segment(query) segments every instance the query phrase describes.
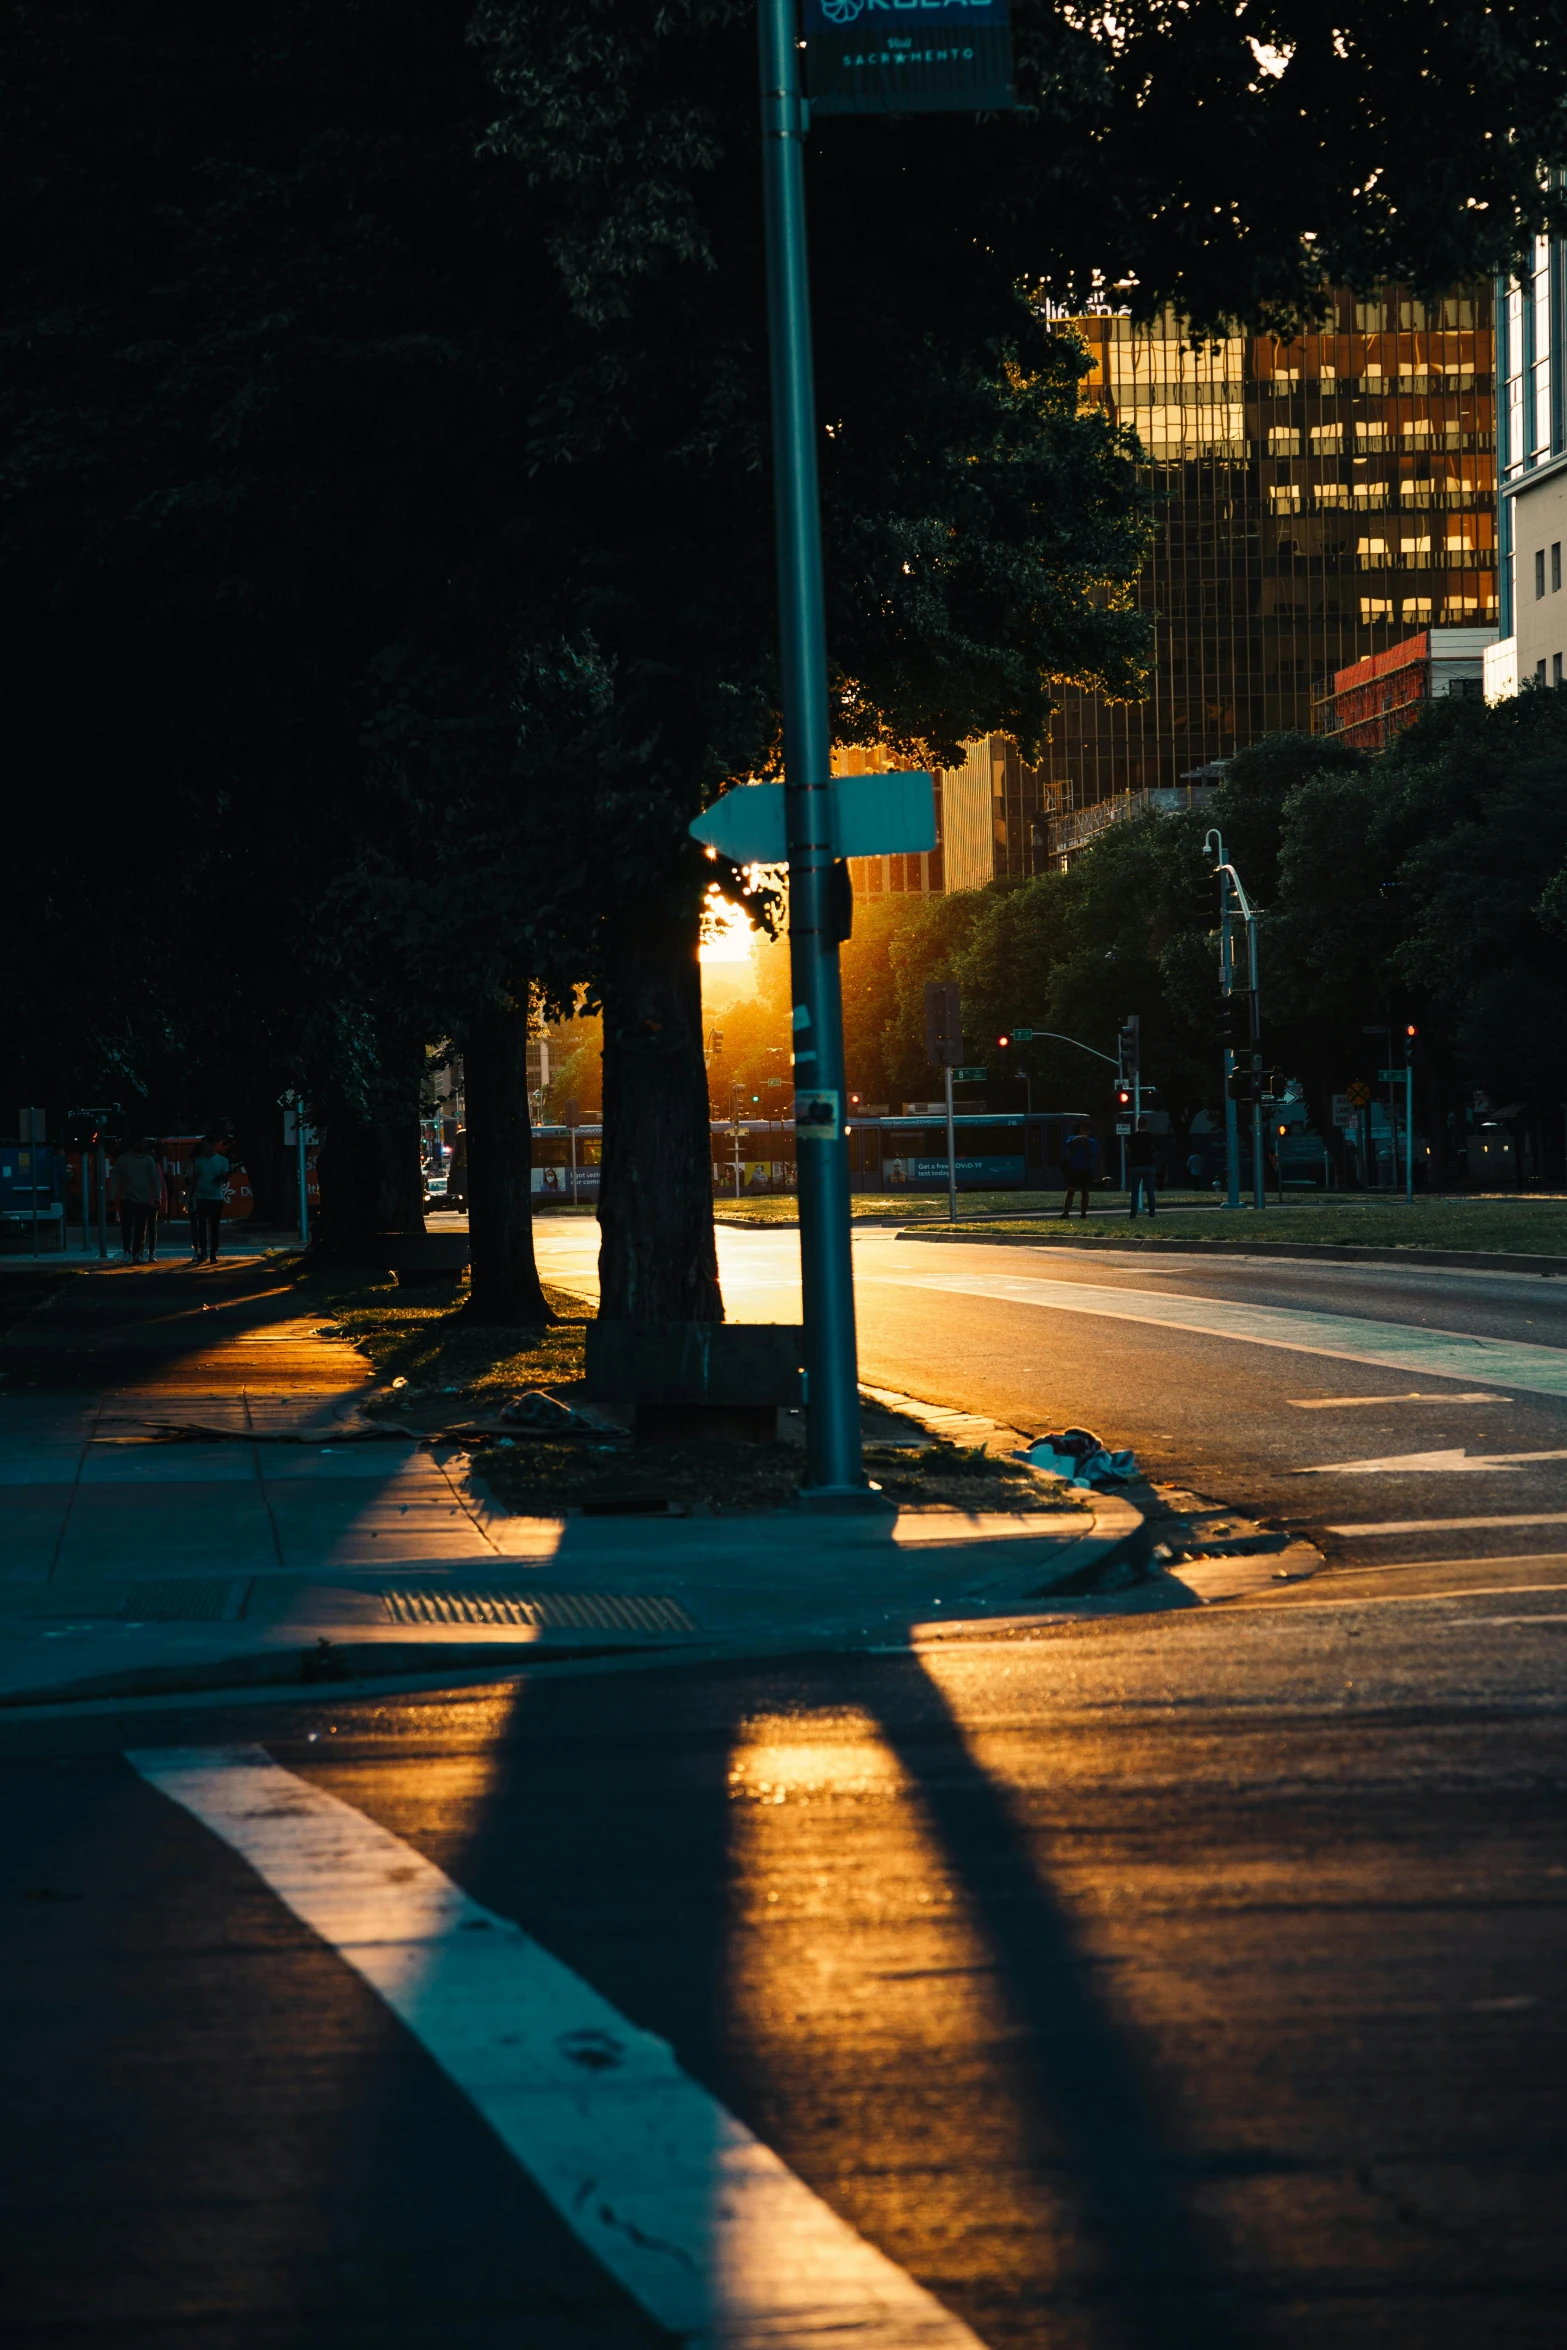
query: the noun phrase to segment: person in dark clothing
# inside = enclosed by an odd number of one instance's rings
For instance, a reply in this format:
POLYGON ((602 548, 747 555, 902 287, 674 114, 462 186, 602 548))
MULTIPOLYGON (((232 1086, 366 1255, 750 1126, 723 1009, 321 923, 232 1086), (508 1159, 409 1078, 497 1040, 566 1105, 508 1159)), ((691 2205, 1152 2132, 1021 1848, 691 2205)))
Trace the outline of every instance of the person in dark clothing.
POLYGON ((1129 1185, 1129 1214, 1135 1219, 1139 1211, 1139 1198, 1144 1202, 1150 1217, 1156 1214, 1156 1145, 1147 1114, 1137 1120, 1136 1129, 1127 1141, 1127 1165, 1129 1185))
POLYGON ((231 1164, 221 1150, 221 1137, 211 1134, 202 1137, 194 1156, 190 1196, 193 1262, 217 1263, 221 1222, 231 1164))
POLYGON ((155 1261, 157 1218, 167 1204, 167 1190, 161 1166, 146 1138, 138 1138, 117 1155, 113 1170, 113 1184, 121 1221, 123 1254, 132 1263, 155 1261))
POLYGON ((1089 1211, 1089 1188, 1097 1172, 1098 1143, 1090 1128, 1085 1124, 1075 1129, 1066 1139, 1063 1156, 1066 1176, 1066 1192, 1061 1214, 1070 1217, 1074 1195, 1081 1195, 1081 1213, 1084 1219, 1089 1211))

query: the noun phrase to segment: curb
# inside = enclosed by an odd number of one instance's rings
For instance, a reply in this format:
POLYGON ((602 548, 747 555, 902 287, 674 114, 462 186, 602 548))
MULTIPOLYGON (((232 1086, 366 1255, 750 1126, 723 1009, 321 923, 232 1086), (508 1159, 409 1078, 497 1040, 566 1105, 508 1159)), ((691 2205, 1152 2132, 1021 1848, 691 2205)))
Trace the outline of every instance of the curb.
POLYGON ((310 1647, 275 1648, 202 1661, 140 1666, 22 1690, 0 1692, 0 1716, 21 1714, 36 1706, 97 1702, 118 1697, 152 1697, 283 1686, 328 1697, 348 1682, 471 1671, 476 1667, 505 1672, 544 1661, 573 1661, 651 1653, 675 1654, 693 1641, 603 1643, 498 1642, 494 1643, 335 1642, 323 1639, 310 1647))
MULTIPOLYGON (((1513 1272, 1548 1277, 1567 1276, 1567 1256, 1495 1251, 1471 1251, 1242 1240, 1107 1239, 1069 1243, 1077 1254, 1111 1250, 1128 1255, 1160 1253, 1263 1256, 1348 1263, 1400 1265, 1418 1264, 1455 1269, 1513 1272)), ((937 1241, 973 1237, 977 1226, 905 1227, 896 1234, 899 1241, 937 1241)), ((1009 1232, 986 1235, 987 1245, 1037 1245, 1051 1237, 1046 1224, 1036 1233, 1009 1232)))
MULTIPOLYGON (((329 1696, 351 1682, 467 1675, 476 1669, 504 1674, 528 1667, 703 1655, 726 1657, 822 1652, 864 1653, 916 1643, 916 1633, 953 1638, 993 1622, 1016 1623, 1025 1607, 1060 1620, 1064 1601, 1078 1618, 1094 1607, 1102 1577, 1112 1579, 1103 1599, 1124 1601, 1152 1564, 1152 1535, 1147 1514, 1122 1495, 1096 1495, 1088 1531, 1056 1553, 1047 1566, 1015 1562, 1016 1536, 994 1541, 998 1571, 976 1583, 971 1558, 967 1587, 951 1595, 953 1613, 932 1625, 928 1610, 913 1611, 902 1627, 875 1603, 847 1618, 724 1627, 700 1626, 687 1633, 593 1640, 544 1634, 529 1640, 453 1641, 335 1639, 325 1632, 308 1646, 297 1641, 225 1656, 138 1665, 0 1692, 0 1718, 24 1716, 31 1708, 271 1687, 329 1696), (1077 1593, 1062 1587, 1081 1581, 1077 1593)), ((1190 1605, 1189 1595, 1172 1591, 1165 1605, 1190 1605)), ((955 1538, 971 1553, 985 1538, 955 1538)))

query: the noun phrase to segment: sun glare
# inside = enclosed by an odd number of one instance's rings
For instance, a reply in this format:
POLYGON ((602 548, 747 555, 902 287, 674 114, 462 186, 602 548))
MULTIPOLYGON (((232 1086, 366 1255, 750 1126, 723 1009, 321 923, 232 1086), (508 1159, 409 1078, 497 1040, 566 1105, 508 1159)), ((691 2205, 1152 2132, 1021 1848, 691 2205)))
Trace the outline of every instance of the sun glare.
POLYGON ((751 963, 754 933, 744 914, 724 899, 715 885, 709 892, 704 910, 699 958, 703 965, 738 965, 751 963))

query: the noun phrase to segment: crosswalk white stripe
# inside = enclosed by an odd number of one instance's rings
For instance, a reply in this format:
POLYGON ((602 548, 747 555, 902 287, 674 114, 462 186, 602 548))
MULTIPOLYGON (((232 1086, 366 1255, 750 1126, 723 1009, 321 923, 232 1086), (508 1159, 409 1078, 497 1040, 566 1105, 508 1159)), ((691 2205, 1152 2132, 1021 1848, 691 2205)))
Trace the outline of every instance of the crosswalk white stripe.
POLYGON ((857 1282, 963 1294, 1037 1308, 1124 1320, 1429 1375, 1439 1375, 1567 1398, 1567 1350, 1362 1318, 1169 1293, 1000 1274, 941 1275, 858 1267, 857 1282))
POLYGON ((983 2350, 977 2337, 901 2269, 865 2241, 677 2064, 670 2045, 636 2026, 514 1923, 475 1902, 420 1853, 352 1807, 276 1763, 262 1747, 138 1750, 128 1757, 143 1777, 242 1855, 273 1892, 379 1994, 469 2099, 595 2257, 658 2323, 693 2350, 873 2350, 983 2350))

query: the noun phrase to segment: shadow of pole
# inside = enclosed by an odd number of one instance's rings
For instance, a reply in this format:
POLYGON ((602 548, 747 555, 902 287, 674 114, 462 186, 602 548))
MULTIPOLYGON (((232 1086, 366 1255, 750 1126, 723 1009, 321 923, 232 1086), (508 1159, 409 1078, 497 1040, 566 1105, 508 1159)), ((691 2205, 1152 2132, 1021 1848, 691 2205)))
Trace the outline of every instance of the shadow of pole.
MULTIPOLYGON (((1081 2275, 1108 2322, 1107 2340, 1154 2350, 1188 2344, 1222 2350, 1239 2344, 1217 2248, 1189 2203, 1187 2183, 1126 2022, 1119 2018, 1071 1914, 1044 1879, 1029 1830, 1006 1795, 975 1760, 944 1696, 912 1657, 891 1667, 897 1696, 880 1711, 882 1730, 917 1793, 948 1870, 996 1967, 995 1988, 1019 2029, 1007 2056, 1015 2064, 1017 2119, 1034 2162, 1078 2214, 1084 2238, 1081 2275)), ((875 1684, 866 1683, 866 1703, 876 1705, 875 1684)))

